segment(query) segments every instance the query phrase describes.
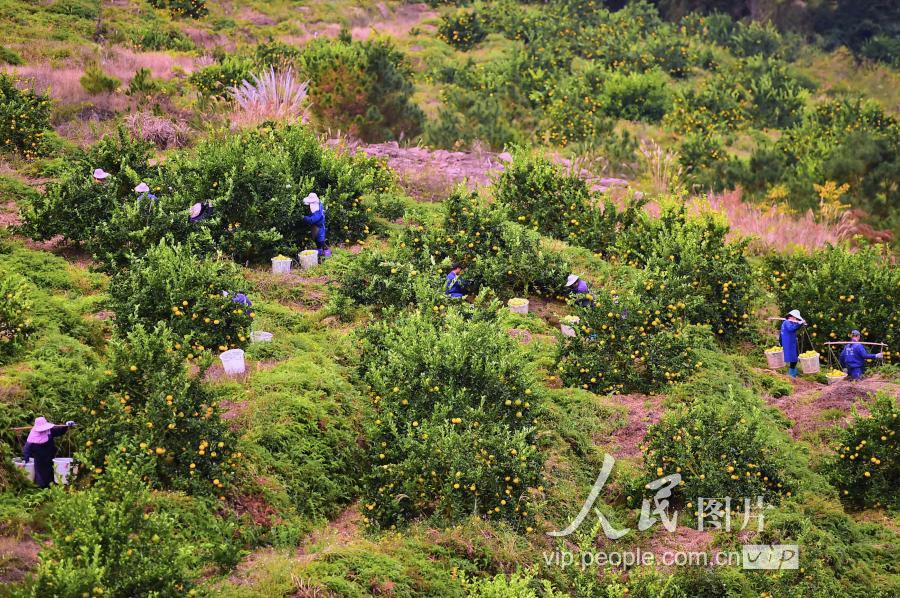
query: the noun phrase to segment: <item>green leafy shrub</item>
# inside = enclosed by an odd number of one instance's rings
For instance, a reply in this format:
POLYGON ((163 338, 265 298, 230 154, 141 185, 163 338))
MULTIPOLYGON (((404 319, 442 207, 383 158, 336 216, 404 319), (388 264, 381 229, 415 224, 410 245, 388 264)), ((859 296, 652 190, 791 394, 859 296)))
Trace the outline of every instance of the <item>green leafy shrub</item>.
POLYGON ((679 406, 665 414, 660 422, 651 426, 643 443, 645 470, 642 485, 665 475, 680 474, 683 483, 674 490, 676 504, 697 509, 695 502, 700 496, 710 499, 732 497, 732 508, 743 512, 745 499, 750 499, 751 508, 757 509, 756 499, 760 496, 769 504, 796 493, 800 484, 797 473, 797 465, 791 457, 787 437, 765 412, 765 403, 741 387, 730 386, 725 393, 698 396, 691 402, 679 406))
POLYGON ((472 49, 487 36, 487 32, 478 13, 471 10, 459 10, 454 13, 445 14, 438 29, 438 34, 441 39, 458 50, 465 51, 472 49))
MULTIPOLYGON (((427 288, 443 290, 444 277, 436 268, 419 271, 406 257, 402 252, 389 252, 367 249, 345 264, 339 271, 340 294, 357 304, 381 307, 396 306, 406 306, 417 303, 428 295, 427 288)), ((441 304, 442 292, 423 300, 434 305, 441 304)))
POLYGON ((870 415, 866 418, 856 414, 853 422, 841 434, 835 457, 831 460, 828 470, 831 480, 840 491, 843 499, 856 508, 883 507, 896 510, 900 504, 896 489, 900 483, 900 447, 898 435, 900 431, 900 408, 892 397, 880 393, 872 406, 870 415))
POLYGON ((112 93, 116 91, 121 84, 120 80, 105 73, 99 65, 93 64, 86 68, 83 75, 80 79, 80 83, 83 89, 91 94, 108 93, 112 93))
POLYGON ((22 91, 17 88, 13 76, 0 72, 0 138, 4 151, 20 153, 27 159, 34 159, 44 152, 44 133, 49 127, 50 103, 49 96, 29 90, 22 91))
POLYGON ((837 185, 848 184, 850 188, 847 195, 853 206, 863 208, 876 218, 891 219, 894 213, 892 209, 900 200, 900 187, 893 184, 900 172, 900 123, 874 102, 857 100, 837 99, 819 103, 807 109, 799 122, 786 130, 770 149, 762 145, 753 156, 763 160, 765 152, 773 152, 772 159, 785 166, 773 172, 776 177, 748 181, 752 190, 766 184, 784 183, 788 188, 791 206, 800 210, 818 208, 819 197, 813 185, 834 181, 837 185))
POLYGON ((540 398, 533 386, 524 358, 515 341, 487 315, 477 320, 464 317, 455 307, 434 316, 417 312, 373 324, 365 331, 361 374, 369 387, 374 409, 368 457, 373 468, 364 480, 363 512, 369 524, 380 527, 397 525, 425 515, 447 522, 458 521, 475 511, 486 518, 522 525, 532 520, 528 489, 537 486, 541 478, 541 457, 534 443, 533 419, 540 409, 540 398))
POLYGON ((22 58, 14 51, 4 46, 0 46, 0 62, 4 63, 9 65, 16 66, 23 64, 22 58))
POLYGON ((290 67, 294 67, 297 63, 302 55, 302 50, 292 45, 281 42, 271 40, 267 42, 261 43, 256 47, 255 54, 255 59, 260 65, 280 70, 290 67))
POLYGON ((542 248, 540 236, 518 224, 509 222, 506 211, 500 207, 481 204, 476 194, 457 189, 443 203, 443 222, 441 227, 413 227, 403 232, 400 242, 408 261, 419 271, 426 271, 438 264, 448 269, 451 263, 459 261, 466 269, 465 278, 471 282, 469 291, 476 295, 481 288, 488 288, 504 298, 523 293, 533 292, 554 297, 562 288, 568 273, 568 265, 558 254, 542 248))
POLYGON ((392 174, 379 161, 362 155, 346 156, 322 147, 314 134, 301 126, 273 130, 266 128, 208 140, 193 152, 182 154, 171 162, 165 174, 168 184, 184 198, 186 208, 193 202, 211 202, 214 207, 212 217, 193 227, 195 232, 207 230, 217 248, 239 261, 268 259, 277 254, 293 255, 300 249, 312 247, 309 228, 301 219, 310 212, 301 201, 310 192, 317 192, 325 209, 327 235, 331 243, 355 243, 368 236, 373 220, 364 196, 385 192, 393 187, 392 174))
POLYGON ((870 60, 884 63, 895 67, 900 66, 900 41, 895 36, 879 35, 875 35, 868 40, 860 49, 860 55, 870 60))
POLYGON ((495 183, 494 192, 496 200, 508 208, 510 217, 525 226, 559 239, 575 241, 586 234, 585 216, 592 198, 585 182, 575 174, 567 174, 544 156, 532 156, 526 151, 519 150, 514 153, 512 162, 505 167, 495 183))
POLYGON ((124 333, 139 325, 151 330, 157 323, 165 323, 182 344, 199 353, 205 350, 222 351, 232 348, 244 347, 248 343, 249 330, 254 314, 250 306, 235 302, 235 298, 244 291, 247 284, 236 265, 231 261, 197 258, 192 254, 191 247, 182 245, 169 245, 164 242, 132 261, 129 269, 121 271, 112 279, 109 290, 111 308, 116 314, 116 325, 124 333))
POLYGON ((162 9, 167 9, 173 17, 179 18, 184 17, 194 19, 199 19, 208 15, 208 11, 205 0, 150 0, 150 4, 155 8, 162 9))
POLYGON ((604 81, 600 98, 601 109, 611 117, 637 121, 659 122, 670 108, 669 78, 661 70, 652 70, 644 73, 623 73, 616 71, 610 72, 604 81))
POLYGON ((130 81, 125 95, 133 96, 148 95, 160 91, 163 85, 163 81, 152 77, 152 73, 147 67, 142 67, 136 71, 133 77, 130 81))
POLYGON ((33 304, 29 287, 25 279, 17 275, 0 270, 0 359, 12 353, 17 349, 22 346, 34 329, 32 318, 33 304))
POLYGON ((195 86, 199 94, 204 98, 215 98, 224 99, 229 95, 229 88, 239 85, 244 80, 249 80, 254 69, 254 62, 246 57, 235 55, 226 55, 217 62, 204 67, 192 73, 189 78, 189 82, 195 86))
POLYGON ((154 487, 177 489, 199 494, 221 493, 232 478, 241 454, 233 452, 235 441, 225 422, 220 419, 218 406, 202 382, 205 363, 195 377, 189 374, 183 351, 177 348, 180 341, 164 324, 149 330, 138 324, 127 336, 113 341, 108 364, 96 390, 84 398, 84 427, 79 434, 83 458, 97 475, 102 473, 114 454, 120 453, 128 459, 149 458, 152 466, 143 478, 154 487))
POLYGON ((132 42, 143 49, 156 51, 165 50, 183 51, 187 52, 195 50, 195 45, 192 40, 179 30, 174 28, 166 28, 159 25, 152 25, 138 31, 133 35, 132 42))
POLYGON ((22 210, 24 232, 33 238, 44 240, 60 235, 71 241, 84 242, 92 239, 99 224, 109 220, 115 209, 124 198, 134 198, 133 187, 150 170, 149 161, 152 154, 152 145, 129 135, 124 128, 119 128, 116 134, 107 136, 88 149, 75 152, 65 160, 55 181, 48 184, 45 193, 33 198, 22 210), (101 168, 112 175, 104 184, 98 184, 91 178, 95 168, 101 168))
POLYGON ((658 219, 645 214, 616 238, 614 250, 619 259, 645 270, 646 277, 643 291, 668 310, 676 310, 687 322, 708 325, 720 338, 733 338, 746 332, 757 291, 751 266, 745 255, 747 240, 728 241, 729 226, 722 218, 710 213, 695 217, 689 217, 683 204, 679 207, 667 207, 658 219))
POLYGON ((420 109, 411 101, 413 90, 411 71, 404 55, 387 39, 358 42, 343 38, 336 40, 318 38, 310 42, 304 49, 299 62, 300 74, 310 80, 310 95, 313 99, 312 112, 324 125, 343 130, 369 141, 415 137, 420 133, 424 116, 420 109))
POLYGON ((598 252, 607 250, 617 235, 632 225, 637 219, 643 200, 631 200, 621 212, 608 197, 602 207, 595 204, 585 182, 575 175, 567 174, 543 156, 532 156, 521 150, 514 153, 513 161, 505 167, 494 186, 496 200, 508 209, 510 219, 542 233, 598 252))
POLYGON ((765 262, 770 288, 774 292, 781 314, 793 309, 800 309, 809 323, 813 341, 824 354, 823 342, 846 340, 852 328, 860 330, 864 341, 881 341, 892 347, 897 346, 899 321, 896 306, 900 298, 900 274, 889 256, 883 255, 877 247, 863 247, 853 253, 842 247, 829 247, 807 255, 770 255, 765 262))
POLYGON ((170 596, 182 595, 192 587, 188 569, 192 547, 183 544, 175 518, 170 513, 156 505, 142 478, 152 466, 146 458, 130 458, 112 455, 107 471, 97 478, 93 487, 76 492, 67 492, 60 487, 53 490, 47 520, 52 541, 43 548, 33 591, 40 594, 64 596, 97 595, 128 596, 147 595, 170 596))
POLYGON ((635 292, 617 296, 606 290, 593 292, 594 307, 579 310, 580 326, 575 337, 563 338, 557 352, 557 367, 565 384, 601 393, 652 392, 686 379, 701 363, 697 354, 697 349, 709 346, 711 339, 706 329, 685 326, 678 307, 670 308, 659 304, 650 297, 635 292))

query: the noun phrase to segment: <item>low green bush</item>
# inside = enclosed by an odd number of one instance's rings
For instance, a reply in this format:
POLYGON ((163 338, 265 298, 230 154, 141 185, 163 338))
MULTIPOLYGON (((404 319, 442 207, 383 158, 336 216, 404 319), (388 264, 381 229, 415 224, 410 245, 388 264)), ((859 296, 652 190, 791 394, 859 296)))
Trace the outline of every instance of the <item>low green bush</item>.
POLYGON ((424 115, 411 99, 413 94, 412 71, 403 53, 397 49, 389 39, 383 38, 362 42, 352 41, 348 35, 335 40, 324 38, 314 39, 305 47, 299 61, 298 69, 301 76, 310 80, 310 95, 313 100, 311 113, 325 126, 344 131, 368 141, 417 137, 421 131, 424 115))
POLYGON ((241 296, 246 297, 247 283, 237 266, 231 261, 195 257, 190 246, 168 244, 164 242, 132 261, 128 270, 121 271, 113 277, 109 287, 110 307, 116 314, 116 326, 124 334, 139 324, 150 330, 159 323, 165 323, 184 346, 198 353, 208 350, 221 352, 233 348, 244 347, 249 341, 249 332, 254 313, 250 305, 236 302, 241 296))
POLYGON ((0 361, 22 347, 34 329, 32 318, 33 305, 29 286, 23 277, 0 270, 0 361))
POLYGON ((793 309, 799 309, 809 323, 809 332, 818 350, 825 355, 824 342, 848 340, 850 330, 857 329, 862 333, 863 340, 887 343, 888 347, 896 346, 900 321, 895 307, 900 299, 900 274, 889 256, 882 253, 879 247, 862 247, 852 252, 843 247, 829 247, 807 255, 770 255, 765 260, 766 276, 782 315, 793 309))
POLYGON ((669 91, 670 81, 664 72, 656 69, 642 73, 623 73, 615 70, 606 75, 599 98, 600 108, 607 115, 617 119, 651 122, 659 122, 668 111, 671 100, 669 91))
POLYGON ((534 517, 527 490, 540 484, 542 457, 535 448, 533 422, 540 409, 540 393, 533 385, 525 359, 514 339, 504 332, 488 313, 469 319, 454 307, 436 314, 416 312, 372 324, 363 335, 361 374, 368 387, 373 404, 368 455, 371 471, 364 479, 363 512, 369 525, 383 528, 397 525, 428 515, 442 522, 459 521, 473 513, 525 527, 534 517))
POLYGON ((189 574, 189 565, 194 547, 184 544, 175 517, 157 505, 141 478, 153 467, 144 456, 128 458, 113 454, 104 474, 97 477, 92 488, 70 493, 58 486, 52 491, 47 516, 47 523, 52 541, 43 548, 33 587, 35 594, 63 596, 97 595, 128 596, 146 595, 167 596, 183 595, 193 587, 189 574))
POLYGON ((152 7, 159 9, 167 9, 172 16, 178 18, 186 17, 192 19, 199 19, 208 15, 208 10, 205 0, 149 0, 152 7))
POLYGON ((565 384, 601 393, 653 392, 686 379, 701 363, 696 350, 710 346, 711 338, 707 329, 686 326, 679 306, 660 305, 650 296, 639 293, 614 294, 606 290, 599 290, 593 293, 594 307, 579 310, 580 326, 575 337, 563 337, 557 351, 557 368, 565 384))
POLYGON ((456 190, 442 203, 443 221, 441 226, 415 227, 405 230, 400 237, 400 245, 407 260, 419 272, 431 271, 437 265, 445 275, 453 262, 461 263, 465 269, 464 278, 471 282, 468 291, 475 296, 481 288, 488 288, 503 298, 532 293, 555 297, 563 288, 568 271, 568 265, 559 254, 543 248, 538 234, 508 220, 508 214, 504 208, 494 205, 487 205, 480 201, 475 193, 469 193, 460 188, 456 190))
POLYGON ((732 497, 731 507, 740 512, 744 511, 745 499, 749 499, 752 508, 757 509, 757 497, 762 497, 768 505, 797 493, 802 481, 801 464, 791 453, 788 437, 767 413, 765 403, 743 387, 730 385, 725 393, 698 395, 690 402, 679 405, 665 414, 660 422, 651 426, 643 443, 645 470, 641 485, 671 474, 680 474, 682 483, 673 491, 677 505, 696 509, 698 498, 717 499, 732 497))
POLYGON ((471 49, 487 37, 487 32, 477 11, 468 10, 459 10, 454 13, 445 14, 438 29, 438 37, 458 50, 466 51, 471 49))
POLYGON ((525 151, 519 150, 514 153, 513 160, 504 170, 495 183, 494 191, 497 201, 508 209, 510 219, 543 234, 600 252, 608 251, 618 235, 635 223, 644 200, 630 200, 622 211, 608 197, 601 207, 594 200, 584 181, 575 175, 564 173, 561 168, 542 156, 531 156, 525 151))
POLYGON ((204 98, 217 98, 222 99, 227 98, 231 87, 240 85, 243 80, 249 80, 254 69, 254 64, 252 60, 246 57, 235 55, 226 55, 218 61, 195 71, 189 76, 189 82, 195 86, 199 94, 204 98))
POLYGON ((300 343, 306 351, 297 355, 299 347, 291 347, 294 356, 269 371, 255 375, 251 382, 252 402, 246 413, 247 426, 240 447, 263 492, 273 504, 279 504, 274 491, 283 491, 292 510, 306 520, 315 522, 334 517, 358 496, 360 481, 366 466, 361 420, 362 399, 347 378, 349 373, 333 361, 321 355, 327 349, 304 338, 300 343))
POLYGON ((0 62, 4 63, 9 65, 16 66, 23 64, 22 58, 16 52, 11 49, 4 46, 0 46, 0 62))
POLYGON ((150 143, 133 138, 121 127, 115 134, 106 136, 86 150, 79 150, 68 156, 59 169, 57 179, 49 183, 44 193, 33 198, 22 208, 23 232, 35 239, 46 240, 60 234, 72 242, 90 242, 94 237, 98 225, 109 220, 124 198, 135 198, 133 188, 150 169, 149 162, 153 149, 150 143), (113 175, 102 184, 96 183, 91 176, 95 168, 100 168, 113 175))
POLYGON ((179 340, 164 324, 149 330, 138 324, 126 336, 112 341, 109 360, 95 391, 84 397, 80 421, 84 427, 78 433, 82 458, 95 474, 101 474, 108 465, 112 455, 121 453, 126 459, 150 459, 151 468, 143 477, 153 487, 182 490, 197 494, 221 494, 228 485, 242 456, 240 452, 234 452, 235 439, 220 416, 218 406, 201 381, 208 363, 201 360, 199 374, 189 375, 184 349, 177 349, 179 340))
POLYGON ((871 407, 869 416, 863 417, 857 414, 850 426, 841 431, 835 457, 831 460, 827 469, 831 481, 841 492, 841 498, 856 509, 871 507, 893 509, 900 507, 900 498, 896 492, 900 479, 900 408, 892 397, 881 393, 871 407))
POLYGON ((679 313, 688 323, 708 325, 719 338, 732 339, 748 333, 751 311, 758 295, 754 273, 745 253, 748 240, 728 240, 729 226, 723 218, 711 213, 705 213, 697 217, 688 216, 685 207, 666 207, 658 219, 645 214, 617 236, 613 251, 618 259, 644 270, 646 278, 643 291, 665 309, 679 313))
POLYGON ((189 52, 195 50, 195 45, 192 40, 179 30, 174 28, 166 28, 160 25, 153 25, 137 31, 133 35, 132 40, 134 44, 146 50, 169 50, 189 52))
POLYGON ((0 139, 3 151, 18 153, 28 159, 34 159, 44 153, 44 132, 49 129, 50 103, 49 96, 29 90, 21 91, 15 85, 15 80, 10 74, 0 73, 0 139))
POLYGON ((90 94, 111 93, 115 92, 121 84, 120 80, 105 73, 99 65, 94 64, 87 67, 80 81, 82 88, 90 94))

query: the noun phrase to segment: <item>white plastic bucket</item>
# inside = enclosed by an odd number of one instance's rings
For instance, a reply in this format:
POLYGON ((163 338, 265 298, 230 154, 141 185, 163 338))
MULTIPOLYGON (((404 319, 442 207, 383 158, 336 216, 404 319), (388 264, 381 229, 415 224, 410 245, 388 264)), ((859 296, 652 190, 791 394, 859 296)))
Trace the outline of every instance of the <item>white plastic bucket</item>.
POLYGON ((264 331, 253 331, 250 335, 251 342, 271 342, 273 337, 273 333, 268 332, 264 331))
POLYGON ((307 270, 316 267, 318 263, 319 254, 317 250, 305 250, 300 252, 298 256, 302 270, 307 270))
POLYGON ((35 461, 32 459, 26 463, 23 458, 14 458, 13 463, 16 468, 22 470, 25 474, 28 479, 33 482, 35 478, 35 469, 34 471, 35 461))
POLYGON ((765 353, 768 363, 768 367, 771 369, 777 369, 785 366, 785 364, 783 352, 769 352, 765 353))
POLYGON ((576 336, 576 332, 575 328, 580 324, 580 318, 572 317, 563 320, 560 324, 560 330, 563 335, 568 337, 572 337, 576 336))
POLYGON ((75 471, 74 460, 70 457, 63 458, 53 458, 54 474, 54 482, 61 485, 67 485, 69 481, 69 477, 74 475, 75 471))
POLYGON ((508 306, 511 312, 519 314, 524 315, 528 314, 529 308, 529 304, 528 300, 520 299, 524 301, 524 304, 517 304, 512 303, 517 300, 515 298, 508 301, 508 306))
POLYGON ((245 371, 244 351, 240 349, 231 349, 220 354, 220 359, 226 374, 233 375, 243 374, 245 371))
POLYGON ((276 274, 286 274, 290 272, 291 266, 291 258, 281 259, 274 258, 271 260, 272 264, 272 272, 276 274))
POLYGON ((812 357, 800 357, 798 358, 801 371, 805 374, 812 374, 820 372, 820 365, 819 354, 812 357))

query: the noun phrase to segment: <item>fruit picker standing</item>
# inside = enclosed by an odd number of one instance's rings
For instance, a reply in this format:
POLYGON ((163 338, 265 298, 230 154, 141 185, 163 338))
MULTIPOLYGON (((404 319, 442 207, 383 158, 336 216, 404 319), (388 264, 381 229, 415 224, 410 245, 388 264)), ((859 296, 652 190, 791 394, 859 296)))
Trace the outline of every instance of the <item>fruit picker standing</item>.
POLYGON ((461 276, 463 269, 460 263, 454 263, 446 277, 445 286, 445 292, 447 296, 455 298, 462 298, 466 294, 464 288, 468 282, 460 277, 461 276))
POLYGON ((857 380, 861 378, 865 370, 866 360, 879 359, 883 357, 883 353, 872 354, 867 351, 860 341, 861 336, 859 331, 854 329, 850 334, 851 342, 845 346, 839 356, 839 363, 848 370, 850 380, 857 380))
POLYGON ((315 242, 320 258, 329 257, 331 252, 326 240, 325 212, 316 193, 310 193, 302 202, 309 207, 310 214, 303 217, 304 222, 312 227, 312 236, 315 242))
POLYGON ((565 286, 572 295, 576 296, 575 303, 582 307, 594 307, 593 296, 587 283, 575 274, 570 274, 567 279, 565 286))
POLYGON ((33 458, 35 462, 34 470, 35 474, 34 480, 36 485, 42 488, 46 488, 53 482, 53 460, 57 453, 54 438, 61 436, 76 425, 74 421, 68 421, 63 425, 58 425, 48 422, 45 417, 37 417, 27 438, 23 451, 23 456, 26 462, 33 458))
POLYGON ((799 311, 795 309, 789 312, 787 316, 782 322, 780 330, 780 343, 782 347, 784 360, 789 366, 789 374, 791 378, 797 378, 798 348, 797 332, 807 323, 802 317, 799 311))

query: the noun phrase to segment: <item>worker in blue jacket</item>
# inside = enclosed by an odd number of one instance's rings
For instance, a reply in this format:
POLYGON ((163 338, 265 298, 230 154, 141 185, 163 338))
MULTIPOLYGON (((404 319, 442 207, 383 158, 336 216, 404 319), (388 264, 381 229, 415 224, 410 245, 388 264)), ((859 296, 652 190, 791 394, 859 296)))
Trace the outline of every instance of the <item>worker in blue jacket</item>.
POLYGON ((787 317, 782 323, 780 331, 780 343, 783 349, 784 361, 788 364, 790 377, 797 378, 797 367, 799 351, 798 346, 797 333, 800 329, 806 323, 798 310, 791 310, 787 317))
POLYGON ((331 252, 326 240, 326 236, 325 213, 318 196, 314 193, 310 193, 302 202, 309 207, 310 215, 303 217, 304 222, 312 227, 312 235, 319 253, 320 258, 329 257, 331 252))
POLYGON ((445 284, 445 291, 446 295, 455 298, 461 298, 466 294, 464 288, 467 282, 460 277, 463 270, 462 266, 458 263, 454 263, 451 268, 451 271, 447 274, 445 284))
POLYGON ((839 357, 839 361, 843 367, 847 368, 850 380, 857 380, 861 378, 865 370, 865 364, 867 360, 882 358, 882 353, 873 354, 868 352, 860 342, 860 332, 854 329, 851 333, 851 343, 847 344, 842 351, 839 357))

